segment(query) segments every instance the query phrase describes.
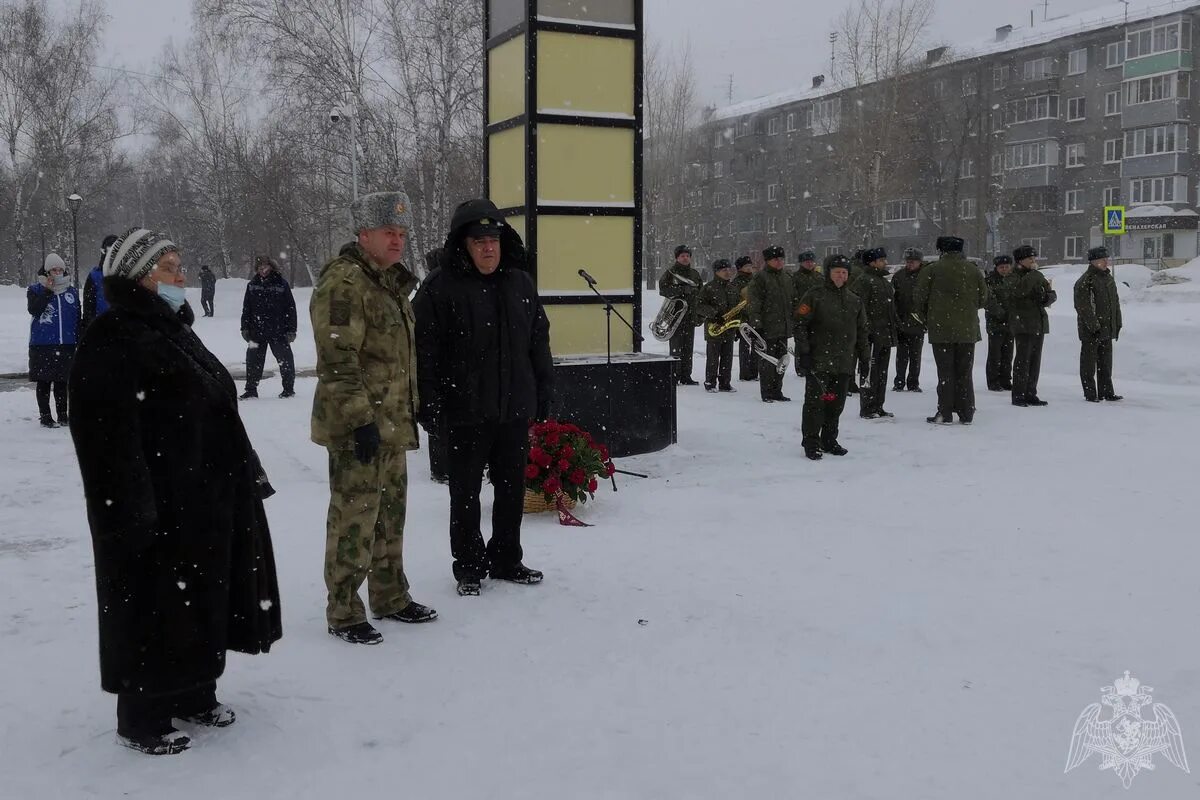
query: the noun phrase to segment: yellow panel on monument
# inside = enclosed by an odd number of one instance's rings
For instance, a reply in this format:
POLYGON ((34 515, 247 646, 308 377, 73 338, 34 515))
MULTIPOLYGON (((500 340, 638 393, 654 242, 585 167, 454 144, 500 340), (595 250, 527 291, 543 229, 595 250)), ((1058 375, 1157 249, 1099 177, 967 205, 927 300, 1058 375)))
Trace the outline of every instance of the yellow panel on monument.
POLYGON ((634 118, 635 44, 632 40, 580 34, 545 32, 538 35, 537 105, 539 111, 602 115, 634 118))
MULTIPOLYGON (((594 332, 598 331, 601 339, 601 356, 604 352, 605 322, 604 306, 595 304, 578 305, 547 305, 546 311, 550 324, 553 349, 556 356, 594 355, 594 332)), ((633 350, 632 334, 628 328, 615 321, 612 330, 612 347, 614 353, 629 353, 633 350)), ((614 304, 615 311, 630 319, 633 312, 633 305, 614 304)))
POLYGON ((538 288, 540 293, 569 292, 584 288, 577 270, 584 269, 611 293, 632 294, 634 285, 634 220, 629 216, 541 215, 538 221, 538 288))
POLYGON ((525 36, 521 35, 488 51, 489 92, 488 97, 488 124, 505 121, 525 113, 525 36))
POLYGON ((634 131, 628 129, 577 125, 542 124, 538 126, 537 202, 539 206, 560 205, 614 207, 625 206, 632 207, 634 202, 634 131))
POLYGON ((488 179, 490 191, 490 199, 500 208, 525 206, 527 174, 525 152, 525 130, 519 126, 492 135, 488 139, 489 169, 488 179))

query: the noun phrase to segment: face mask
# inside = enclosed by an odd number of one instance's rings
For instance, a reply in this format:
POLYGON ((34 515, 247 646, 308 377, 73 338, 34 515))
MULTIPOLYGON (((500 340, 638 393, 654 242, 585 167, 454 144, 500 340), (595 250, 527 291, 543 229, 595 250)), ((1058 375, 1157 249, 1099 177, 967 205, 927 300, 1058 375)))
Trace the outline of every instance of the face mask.
POLYGON ((157 287, 157 293, 160 298, 167 302, 173 311, 179 311, 186 302, 186 288, 165 283, 159 283, 157 287))

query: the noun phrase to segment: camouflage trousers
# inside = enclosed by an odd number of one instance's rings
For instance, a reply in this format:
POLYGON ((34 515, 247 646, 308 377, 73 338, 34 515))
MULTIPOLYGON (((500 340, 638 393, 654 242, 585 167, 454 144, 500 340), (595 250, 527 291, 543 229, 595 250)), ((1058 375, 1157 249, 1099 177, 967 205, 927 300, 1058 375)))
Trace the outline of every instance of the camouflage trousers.
POLYGON ((327 536, 324 575, 328 592, 327 619, 329 627, 340 628, 366 621, 365 609, 358 593, 363 581, 367 581, 370 610, 377 617, 399 612, 410 603, 409 584, 404 572, 402 555, 407 493, 406 451, 381 450, 372 464, 363 465, 355 457, 351 450, 331 450, 329 454, 330 500, 327 521, 327 536))

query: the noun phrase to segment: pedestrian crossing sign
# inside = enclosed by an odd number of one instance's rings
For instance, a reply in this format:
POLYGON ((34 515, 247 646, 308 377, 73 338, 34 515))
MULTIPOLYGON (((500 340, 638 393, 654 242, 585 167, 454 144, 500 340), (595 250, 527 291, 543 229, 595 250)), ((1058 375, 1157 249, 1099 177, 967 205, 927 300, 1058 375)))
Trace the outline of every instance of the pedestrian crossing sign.
POLYGON ((1104 235, 1125 235, 1126 231, 1125 216, 1125 206, 1106 206, 1104 210, 1104 235))

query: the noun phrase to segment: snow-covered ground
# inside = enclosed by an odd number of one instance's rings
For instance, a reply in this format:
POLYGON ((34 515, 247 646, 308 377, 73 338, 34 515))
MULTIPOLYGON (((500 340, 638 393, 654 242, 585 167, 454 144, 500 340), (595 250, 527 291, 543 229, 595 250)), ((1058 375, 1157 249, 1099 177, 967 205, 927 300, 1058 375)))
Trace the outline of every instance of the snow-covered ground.
MULTIPOLYGON (((784 390, 797 402, 763 406, 749 383, 733 396, 679 390, 679 445, 618 464, 653 477, 622 480, 579 512, 595 528, 562 528, 546 516, 525 522, 526 562, 547 572, 540 587, 485 586, 482 598, 458 598, 451 580, 446 489, 429 481, 425 453, 412 454, 406 564, 416 597, 442 613, 432 626, 385 625, 383 646, 355 649, 326 635, 321 571, 327 494, 324 452, 306 439, 313 380, 300 380, 296 400, 265 399, 242 406, 249 429, 279 494, 268 502, 283 593, 284 638, 267 657, 232 656, 218 693, 241 712, 237 726, 201 736, 183 756, 153 759, 114 746, 114 699, 98 690, 93 574, 78 475, 66 431, 37 428, 31 390, 0 393, 4 454, 0 494, 0 798, 312 798, 377 796, 427 798, 764 798, 992 800, 1130 796, 1095 759, 1063 775, 1072 727, 1081 710, 1127 669, 1178 715, 1186 745, 1200 747, 1200 647, 1194 638, 1200 601, 1194 489, 1200 469, 1200 275, 1189 266, 1176 271, 1191 282, 1123 289, 1126 328, 1115 352, 1119 405, 1081 400, 1069 267, 1051 270, 1058 291, 1040 390, 1049 407, 1023 410, 983 388, 984 346, 976 354, 979 409, 974 427, 930 428, 935 370, 927 347, 922 394, 891 394, 892 422, 861 422, 849 404, 841 438, 850 456, 809 463, 799 449, 801 382, 789 373, 784 390)), ((236 320, 241 291, 223 284, 216 320, 200 320, 196 330, 231 365, 244 358, 236 320)), ((24 351, 23 293, 0 289, 2 364, 20 369, 24 351)), ((1193 797, 1198 782, 1157 757, 1132 790, 1155 799, 1193 797)), ((311 344, 302 330, 297 362, 311 366, 311 344)))

